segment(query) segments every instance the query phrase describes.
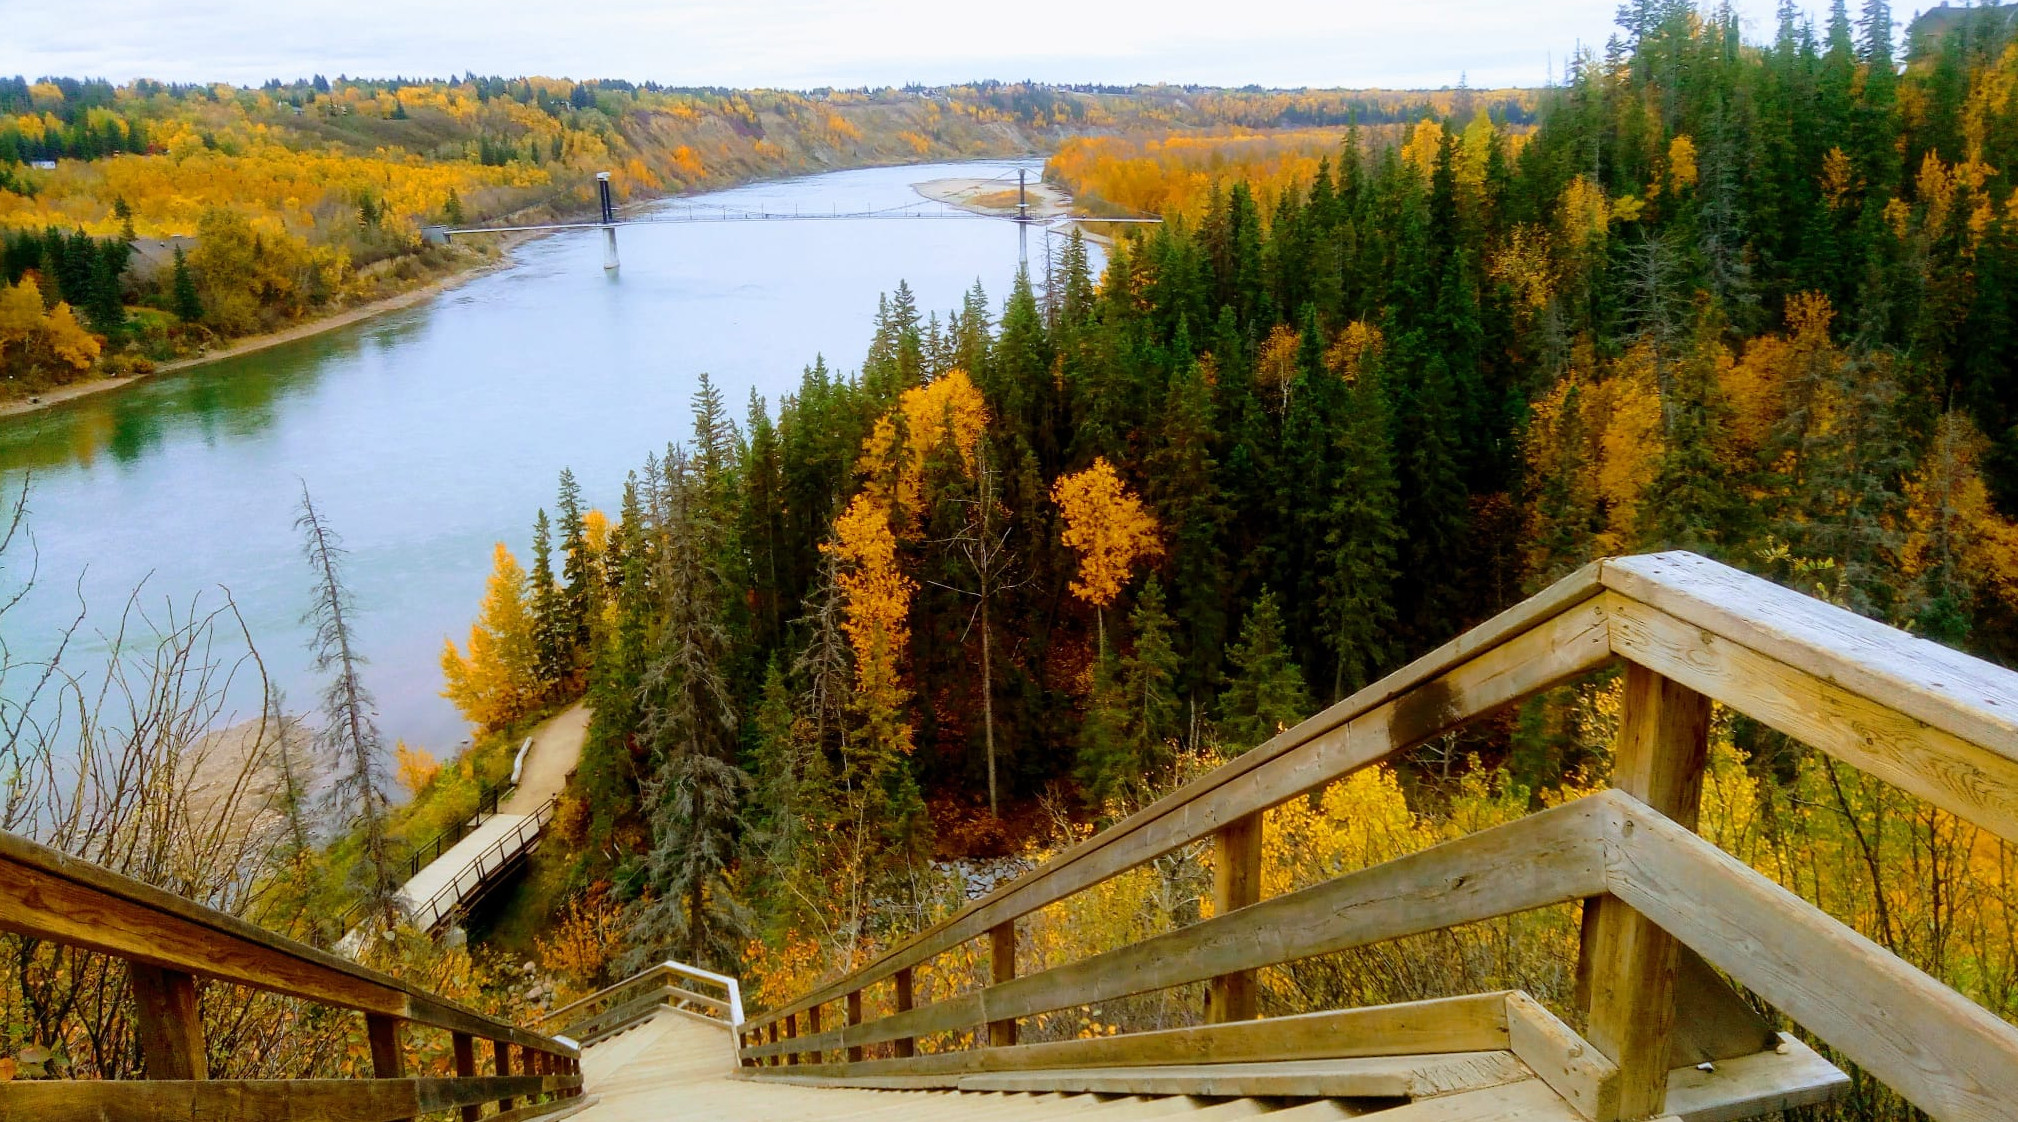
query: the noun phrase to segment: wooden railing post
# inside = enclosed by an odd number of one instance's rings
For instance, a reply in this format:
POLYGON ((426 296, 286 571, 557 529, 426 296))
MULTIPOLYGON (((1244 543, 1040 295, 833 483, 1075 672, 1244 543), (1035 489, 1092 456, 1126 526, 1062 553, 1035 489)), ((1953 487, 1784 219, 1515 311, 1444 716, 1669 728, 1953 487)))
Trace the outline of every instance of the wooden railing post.
MULTIPOLYGON (((797 1038, 797 1014, 788 1014, 785 1020, 785 1038, 789 1041, 797 1038)), ((800 1055, 794 1051, 785 1055, 785 1062, 790 1065, 796 1065, 800 1063, 800 1055)))
POLYGON ((405 1070, 402 1040, 405 1021, 399 1018, 383 1014, 366 1014, 366 1024, 375 1077, 382 1079, 400 1079, 405 1077, 405 1070))
MULTIPOLYGON (((991 984, 1001 984, 1016 977, 1016 940, 1015 921, 1011 918, 990 929, 991 984)), ((1014 1046, 1017 1038, 1017 1021, 1013 1018, 988 1022, 988 1045, 992 1047, 1014 1046)))
MULTIPOLYGON (((897 971, 894 976, 895 1000, 895 1012, 901 1013, 911 1010, 914 1006, 913 968, 906 967, 897 971)), ((915 1037, 901 1037, 894 1042, 895 1056, 902 1058, 912 1057, 915 1053, 915 1037)))
POLYGON ((135 961, 128 963, 130 984, 134 995, 145 1070, 150 1080, 202 1080, 208 1077, 201 1017, 193 976, 135 961))
MULTIPOLYGON (((860 990, 850 991, 846 998, 846 1023, 850 1026, 861 1025, 863 1018, 862 994, 860 990)), ((851 1063, 860 1063, 863 1059, 863 1049, 859 1044, 851 1046, 847 1049, 847 1060, 851 1063)))
MULTIPOLYGON (((817 1036, 821 1031, 821 1006, 816 1004, 806 1010, 808 1021, 808 1031, 809 1035, 817 1036)), ((817 1050, 807 1054, 811 1057, 809 1062, 816 1064, 824 1062, 824 1052, 817 1050)))
MULTIPOLYGON (((1578 978, 1588 1001, 1588 1036, 1592 1044, 1616 1063, 1620 1070, 1619 1119, 1634 1120, 1661 1115, 1665 1105, 1675 1011, 1674 987, 1678 946, 1668 934, 1612 896, 1586 901, 1578 978)), ((1628 663, 1622 720, 1613 769, 1613 785, 1686 828, 1696 828, 1711 715, 1711 699, 1637 664, 1628 663)))
MULTIPOLYGON (((779 1027, 778 1022, 774 1020, 768 1026, 768 1043, 774 1045, 779 1042, 779 1027)), ((765 1058, 764 1062, 771 1066, 777 1066, 783 1063, 782 1057, 773 1054, 765 1058)))
MULTIPOLYGON (((495 1074, 500 1077, 512 1075, 511 1042, 496 1039, 493 1043, 495 1074)), ((504 1096, 498 1102, 498 1113, 504 1113, 513 1109, 514 1101, 513 1096, 504 1096)))
MULTIPOLYGON (((459 1078, 473 1078, 476 1074, 474 1039, 470 1034, 455 1031, 452 1035, 453 1056, 456 1074, 459 1078)), ((463 1106, 461 1112, 462 1122, 477 1122, 481 1115, 481 1107, 477 1103, 463 1106)))
MULTIPOLYGON (((1222 915, 1260 901, 1263 816, 1258 811, 1235 820, 1214 833, 1214 915, 1222 915)), ((1214 1024, 1252 1020, 1258 1013, 1254 971, 1241 971, 1212 978, 1208 988, 1208 1020, 1214 1024)))

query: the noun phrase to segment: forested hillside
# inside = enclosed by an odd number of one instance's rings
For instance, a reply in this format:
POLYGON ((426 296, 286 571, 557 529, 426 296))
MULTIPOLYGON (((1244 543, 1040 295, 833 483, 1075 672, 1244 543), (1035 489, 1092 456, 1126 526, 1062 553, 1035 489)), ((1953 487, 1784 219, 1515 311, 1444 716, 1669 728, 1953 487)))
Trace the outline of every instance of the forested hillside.
MULTIPOLYGON (((456 80, 303 80, 254 88, 0 78, 0 390, 17 397, 98 372, 125 374, 230 338, 283 327, 483 263, 497 246, 427 247, 420 226, 550 218, 590 207, 594 172, 608 171, 621 201, 720 187, 751 179, 844 167, 1041 152, 1065 135, 1407 119, 1456 95, 1336 91, 1290 93, 1005 85, 811 92, 674 89, 624 82, 467 76, 456 80)), ((1516 119, 1526 114, 1527 94, 1474 94, 1516 119)))
MULTIPOLYGON (((741 967, 763 993, 843 964, 958 902, 940 859, 1056 843, 1312 712, 1597 555, 1668 548, 1695 549, 2007 665, 2018 653, 2018 323, 2017 42, 1987 13, 1898 59, 1883 0, 1813 27, 1788 11, 1771 43, 1742 43, 1734 14, 1660 0, 1625 8, 1620 38, 1540 99, 1533 130, 1484 111, 1348 132, 1320 158, 1254 142, 1067 145, 1051 173, 1122 205, 1163 205, 1173 221, 1117 243, 1097 280, 1078 241, 997 308, 979 291, 945 317, 923 314, 899 286, 857 375, 811 366, 797 394, 738 416, 704 385, 692 429, 634 473, 612 521, 585 511, 569 480, 525 578, 503 566, 468 656, 446 655, 458 697, 501 718, 585 688, 596 716, 577 786, 562 813, 583 914, 626 915, 630 963, 665 954, 741 967), (1035 826, 1036 802, 1082 825, 1035 826)), ((1747 721, 1719 720, 1705 833, 2008 1016, 2018 1012, 2011 926, 2018 893, 2011 848, 1747 721)), ((1348 867, 1604 779, 1618 683, 1599 681, 1539 698, 1495 725, 1297 808, 1269 860, 1348 867)), ((1176 868, 1104 888, 1106 912, 1036 920, 1038 935, 1085 948, 1198 914, 1197 882, 1176 868)), ((1364 962, 1354 995, 1413 996, 1443 969, 1551 993, 1562 984, 1483 951, 1400 972, 1364 962)), ((1892 1117, 1882 1095, 1864 1087, 1851 1116, 1892 1117)), ((1270 991, 1279 1012, 1311 997, 1292 980, 1270 991)))

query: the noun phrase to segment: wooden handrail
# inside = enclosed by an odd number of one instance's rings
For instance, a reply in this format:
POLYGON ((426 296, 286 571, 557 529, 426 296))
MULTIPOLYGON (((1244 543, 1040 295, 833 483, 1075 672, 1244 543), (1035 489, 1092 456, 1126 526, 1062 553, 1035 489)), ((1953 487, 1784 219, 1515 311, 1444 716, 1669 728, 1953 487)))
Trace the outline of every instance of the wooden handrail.
POLYGON ((1077 845, 1042 866, 990 892, 924 932, 893 947, 859 969, 777 1009, 753 1016, 752 1030, 790 1014, 833 1001, 988 932, 993 927, 1105 881, 1180 846, 1206 838, 1225 825, 1293 798, 1445 731, 1477 715, 1597 669, 1611 660, 1604 621, 1596 611, 1575 611, 1602 592, 1599 563, 1591 563, 1538 594, 1077 845))
POLYGON ((507 1098, 579 1093, 579 1051, 573 1044, 503 1022, 398 979, 16 835, 0 833, 0 930, 123 959, 130 965, 148 1081, 0 1082, 0 1117, 38 1119, 121 1117, 285 1118, 368 1119, 409 1117, 416 1113, 507 1098), (362 1080, 209 1081, 204 1078, 201 1023, 193 980, 208 979, 365 1013, 378 1078, 362 1080), (462 1079, 406 1079, 400 1069, 399 1033, 409 1023, 445 1030, 461 1041, 492 1040, 502 1058, 515 1046, 521 1054, 519 1074, 462 1079))
POLYGON ((1691 952, 1700 954, 1940 1119, 1991 1119, 2018 1097, 2018 1031, 1695 837, 1694 823, 1713 699, 2007 838, 2018 841, 2018 676, 1691 554, 1675 553, 1599 561, 986 896, 844 977, 750 1020, 738 1034, 740 1061, 754 1077, 809 1058, 821 1073, 890 1077, 953 1062, 910 1055, 917 1035, 990 1025, 991 1051, 1014 1051, 1016 1018, 1199 981, 1213 982, 1216 1009, 1239 1004, 1239 979, 1256 968, 1583 897, 1586 931, 1579 983, 1589 982, 1591 1039, 1612 1063, 1605 1115, 1644 1119, 1664 1102, 1679 970, 1689 974, 1691 1006, 1719 1005, 1731 1019, 1718 1055, 1742 1055, 1770 1032, 1691 952), (1235 890, 1213 919, 1025 978, 1000 970, 1000 947, 1018 918, 1205 837, 1236 854, 1255 815, 1531 695, 1624 660, 1630 667, 1616 790, 1244 908, 1235 890), (994 984, 922 1007, 908 1001, 911 969, 984 934, 997 944, 994 984), (896 977, 898 1011, 861 1023, 863 989, 896 977), (1783 924, 1778 945, 1738 937, 1767 913, 1783 924), (848 1023, 819 1031, 821 1008, 846 999, 848 1023), (1910 1002, 1912 1034, 1888 1030, 1887 1011, 1910 1002), (1867 982, 1880 1013, 1845 1016, 1867 982), (863 1061, 863 1047, 895 1041, 897 1059, 863 1061), (849 1063, 827 1064, 824 1055, 844 1049, 849 1063))
POLYGON ((543 1025, 554 1026, 557 1032, 565 1032, 567 1025, 579 1022, 605 1009, 624 1003, 643 990, 665 986, 668 979, 677 978, 719 987, 725 992, 718 1010, 731 1025, 741 1024, 743 1019, 739 982, 735 978, 670 960, 646 968, 623 980, 546 1013, 541 1020, 543 1025))

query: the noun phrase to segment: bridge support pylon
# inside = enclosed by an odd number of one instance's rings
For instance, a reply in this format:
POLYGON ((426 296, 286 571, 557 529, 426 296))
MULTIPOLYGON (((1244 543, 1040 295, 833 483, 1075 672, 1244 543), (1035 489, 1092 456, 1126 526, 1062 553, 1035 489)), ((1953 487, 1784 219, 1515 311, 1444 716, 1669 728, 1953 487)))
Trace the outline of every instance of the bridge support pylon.
POLYGON ((620 265, 618 253, 613 200, 609 172, 598 172, 597 178, 604 242, 604 269, 612 271, 617 270, 620 265))

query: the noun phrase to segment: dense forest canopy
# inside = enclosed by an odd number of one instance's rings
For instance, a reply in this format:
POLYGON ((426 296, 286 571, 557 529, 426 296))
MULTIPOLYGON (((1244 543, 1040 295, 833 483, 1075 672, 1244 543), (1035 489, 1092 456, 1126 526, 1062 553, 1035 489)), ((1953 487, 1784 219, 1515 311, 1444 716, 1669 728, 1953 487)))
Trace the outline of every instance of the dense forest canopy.
MULTIPOLYGON (((632 903, 632 958, 664 954, 817 973, 931 915, 929 859, 1014 846, 994 812, 1059 798, 1095 818, 1120 814, 1169 784, 1198 753, 1241 752, 1595 556, 1692 548, 1996 661, 2018 658, 2018 263, 2018 43, 1997 10, 1966 15, 1898 60, 1884 0, 1813 26, 1787 6, 1771 43, 1743 43, 1733 11, 1651 0, 1621 10, 1621 35, 1539 100, 1532 129, 1472 105, 1402 125, 1350 127, 1320 156, 1291 143, 1070 142, 1049 171, 1069 186, 1162 201, 1170 222, 1119 236, 1098 279, 1078 236, 996 308, 979 288, 942 319, 897 286, 857 375, 815 364, 775 411, 753 398, 741 422, 704 381, 691 433, 633 474, 613 521, 586 511, 570 478, 526 579, 505 556, 468 656, 449 648, 449 677, 503 719, 586 689, 595 720, 563 829, 581 855, 573 881, 632 903)), ((1441 766, 1507 792, 1538 792, 1603 778, 1598 695, 1554 694, 1441 750, 1441 766)), ((1756 724, 1720 732, 1770 802, 1817 780, 1804 756, 1756 724)), ((1843 820, 1886 813, 1829 771, 1843 820)))
POLYGON ((580 212, 593 204, 594 173, 608 172, 619 202, 726 186, 746 179, 857 166, 1034 153, 1078 133, 1252 130, 1299 122, 1403 121, 1476 101, 1503 119, 1525 119, 1534 98, 1524 91, 1227 91, 1146 87, 1109 90, 993 82, 938 88, 791 91, 670 88, 624 81, 465 76, 458 79, 306 79, 251 88, 71 79, 0 79, 0 270, 10 310, 0 322, 0 396, 22 396, 97 373, 129 374, 227 338, 264 331, 386 296, 481 262, 484 246, 426 244, 423 225, 520 224, 580 212), (146 248, 129 270, 126 255, 137 239, 171 239, 146 248), (88 250, 104 260, 101 271, 79 264, 88 250))

